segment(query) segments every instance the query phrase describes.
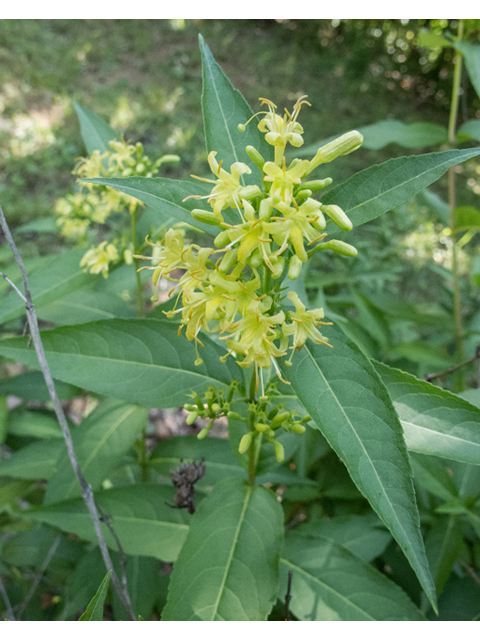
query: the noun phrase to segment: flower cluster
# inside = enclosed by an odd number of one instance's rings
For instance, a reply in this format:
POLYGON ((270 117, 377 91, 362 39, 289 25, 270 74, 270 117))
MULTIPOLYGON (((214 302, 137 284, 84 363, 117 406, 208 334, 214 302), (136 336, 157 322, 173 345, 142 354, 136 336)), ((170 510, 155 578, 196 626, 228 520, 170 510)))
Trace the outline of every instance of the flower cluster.
MULTIPOLYGON (((327 218, 343 230, 352 230, 352 223, 341 208, 333 204, 324 205, 312 195, 332 183, 330 178, 305 180, 316 167, 355 150, 361 145, 363 139, 360 133, 353 131, 321 147, 312 160, 293 159, 288 165, 284 154, 287 143, 297 147, 303 144, 303 129, 297 120, 302 105, 307 103, 304 95, 295 105, 292 114, 278 115, 272 102, 262 99, 262 104, 268 107, 257 127, 265 134, 266 141, 275 147, 275 161, 265 161, 258 150, 251 146, 245 148, 249 156, 262 172, 262 186, 245 184, 244 178, 253 172, 246 163, 234 162, 228 172, 217 159, 217 153, 213 150, 208 157, 208 162, 215 179, 196 178, 213 185, 210 194, 196 199, 206 199, 210 209, 193 209, 192 215, 196 220, 218 227, 214 249, 185 244, 183 236, 178 230, 170 229, 161 243, 155 245, 152 258, 137 257, 152 260, 153 280, 156 288, 161 277, 176 283, 180 289, 182 305, 166 315, 182 314, 181 324, 186 327, 186 337, 201 345, 200 331, 219 332, 228 349, 227 356, 232 355, 242 367, 254 366, 259 370, 273 366, 280 377, 280 372, 276 360, 291 353, 286 365, 290 363, 294 350, 301 350, 307 339, 330 346, 317 327, 325 324, 323 309, 308 310, 292 290, 285 297, 281 282, 286 276, 292 281, 299 276, 303 265, 312 253, 319 250, 331 250, 344 256, 356 256, 356 248, 336 239, 325 241, 327 218), (229 209, 236 211, 240 222, 232 225, 224 219, 224 212, 229 209)), ((197 365, 202 362, 197 348, 197 365)), ((247 125, 238 125, 242 132, 247 125)))
MULTIPOLYGON (((112 213, 119 213, 127 209, 132 215, 141 204, 137 199, 104 185, 82 183, 78 191, 56 201, 55 210, 61 235, 83 245, 88 244, 88 232, 92 224, 105 225, 112 213)), ((156 174, 163 163, 179 161, 178 156, 166 155, 153 162, 144 154, 142 143, 133 145, 125 141, 122 136, 121 141, 113 140, 109 142, 109 149, 103 152, 95 150, 89 158, 81 158, 74 169, 73 173, 83 179, 139 176, 150 177, 156 174)), ((123 258, 126 262, 131 262, 132 249, 124 238, 117 237, 109 241, 103 241, 98 246, 90 248, 81 261, 81 266, 91 273, 102 273, 106 278, 110 265, 123 258)))

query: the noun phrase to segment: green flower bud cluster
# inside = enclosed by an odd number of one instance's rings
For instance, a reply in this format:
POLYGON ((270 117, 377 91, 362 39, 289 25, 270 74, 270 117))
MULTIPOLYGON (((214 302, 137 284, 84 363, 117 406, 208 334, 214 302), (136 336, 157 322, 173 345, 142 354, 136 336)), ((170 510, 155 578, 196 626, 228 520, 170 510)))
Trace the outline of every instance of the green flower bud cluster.
POLYGON ((285 411, 282 410, 284 405, 280 404, 276 405, 272 409, 268 409, 268 399, 266 396, 257 403, 249 403, 248 407, 249 413, 249 419, 236 415, 235 418, 253 424, 253 429, 249 430, 241 439, 238 451, 242 454, 246 453, 260 435, 265 435, 268 441, 274 445, 276 457, 279 463, 283 462, 285 457, 284 447, 275 437, 280 429, 288 432, 292 431, 302 435, 306 430, 305 423, 310 421, 311 417, 307 415, 301 418, 297 418, 297 410, 285 411))
POLYGON ((196 392, 192 392, 191 396, 196 404, 188 403, 184 405, 184 409, 189 412, 186 421, 187 425, 191 425, 199 418, 206 418, 211 420, 210 424, 206 427, 202 428, 197 437, 200 440, 205 438, 213 426, 214 421, 219 418, 229 416, 231 404, 238 382, 233 380, 229 387, 226 398, 223 388, 217 389, 211 385, 205 393, 202 400, 196 392))
MULTIPOLYGON (((110 215, 128 209, 131 214, 142 204, 139 200, 107 186, 82 182, 77 192, 58 199, 55 205, 55 211, 61 235, 73 240, 84 247, 88 240, 88 232, 93 224, 105 225, 110 215)), ((153 161, 144 154, 143 146, 139 141, 135 146, 122 139, 109 141, 109 149, 103 152, 96 150, 87 158, 80 158, 72 172, 85 181, 89 179, 138 176, 151 177, 157 173, 161 165, 167 162, 179 162, 179 156, 167 155, 153 161)), ((101 273, 107 278, 110 264, 117 262, 123 257, 125 262, 131 262, 132 248, 124 238, 115 237, 89 249, 81 261, 81 266, 91 273, 101 273)))

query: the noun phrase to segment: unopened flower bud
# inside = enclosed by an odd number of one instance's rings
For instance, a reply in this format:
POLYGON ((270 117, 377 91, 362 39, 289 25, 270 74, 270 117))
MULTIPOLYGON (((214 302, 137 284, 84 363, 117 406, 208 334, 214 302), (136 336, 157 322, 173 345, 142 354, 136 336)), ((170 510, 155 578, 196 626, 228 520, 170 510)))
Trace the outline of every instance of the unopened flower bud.
POLYGON ((239 454, 243 454, 247 452, 252 442, 252 434, 253 433, 249 432, 243 436, 240 442, 239 449, 239 454))
MULTIPOLYGON (((257 149, 250 145, 246 147, 246 151, 251 160, 257 165, 261 171, 265 163, 264 159, 257 149)), ((245 129, 244 124, 239 126, 239 130, 244 131, 245 129), (244 127, 243 129, 240 129, 240 126, 244 127)))
POLYGON ((343 210, 339 206, 335 205, 322 205, 321 209, 323 213, 327 214, 334 223, 344 231, 349 231, 353 229, 353 224, 343 210))
POLYGON ((186 424, 188 425, 192 425, 198 417, 198 413, 195 411, 194 411, 187 416, 186 420, 186 424))
POLYGON ((256 268, 260 267, 263 263, 263 257, 261 253, 257 248, 251 255, 249 259, 249 263, 252 267, 256 268))
POLYGON ((197 436, 197 439, 201 440, 205 438, 208 434, 209 433, 209 429, 206 427, 205 427, 201 429, 197 436))
POLYGON ((216 226, 220 226, 221 222, 213 212, 211 212, 199 209, 193 209, 191 212, 192 217, 196 220, 203 223, 216 226))
POLYGON ((285 455, 284 448, 283 446, 280 442, 276 441, 274 443, 276 457, 278 462, 281 463, 284 461, 285 455))
POLYGON ((315 192, 328 186, 332 183, 332 178, 327 178, 322 180, 315 180, 303 182, 301 186, 302 189, 308 189, 315 192))
POLYGON ((237 251, 234 249, 230 249, 232 250, 227 251, 224 256, 220 263, 219 267, 218 267, 221 272, 227 272, 233 267, 236 262, 237 258, 237 251))
POLYGON ((299 191, 295 197, 296 201, 303 200, 312 196, 312 191, 308 189, 303 189, 299 191))
POLYGON ((305 433, 306 429, 306 427, 305 426, 298 423, 296 423, 292 425, 291 430, 299 434, 301 434, 305 433))
POLYGON ((298 278, 301 272, 302 267, 303 263, 300 260, 296 254, 294 254, 289 261, 288 276, 289 280, 294 280, 298 278))
POLYGON ((216 237, 214 241, 215 246, 218 248, 222 248, 226 246, 230 242, 230 238, 228 234, 228 231, 224 231, 220 232, 216 237))
POLYGON ((249 200, 254 198, 257 196, 262 194, 262 192, 258 186, 254 185, 248 185, 250 186, 243 187, 239 190, 239 194, 242 199, 249 200))
POLYGON ((340 156, 346 155, 354 151, 360 147, 363 142, 363 135, 357 131, 353 130, 328 143, 319 149, 310 164, 310 171, 312 170, 321 164, 330 162, 340 156))
POLYGON ((320 245, 319 245, 318 249, 325 250, 333 250, 335 253, 349 257, 353 257, 357 256, 357 252, 356 248, 349 244, 337 239, 334 239, 320 245))
POLYGON ((256 424, 255 425, 255 429, 259 432, 264 433, 270 430, 270 427, 267 425, 262 423, 258 423, 256 424))

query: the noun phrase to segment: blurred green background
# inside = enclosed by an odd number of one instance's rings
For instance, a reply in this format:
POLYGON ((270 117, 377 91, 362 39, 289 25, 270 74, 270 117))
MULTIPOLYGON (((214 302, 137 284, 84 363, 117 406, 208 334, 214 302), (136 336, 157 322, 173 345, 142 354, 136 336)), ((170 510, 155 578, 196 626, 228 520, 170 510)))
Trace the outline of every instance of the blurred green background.
MULTIPOLYGON (((308 94, 313 107, 301 110, 306 144, 386 118, 447 124, 452 76, 452 49, 431 51, 416 47, 416 37, 420 28, 456 30, 456 21, 378 20, 5 20, 0 22, 0 201, 10 220, 20 223, 52 214, 53 203, 73 184, 71 173, 76 158, 84 153, 72 99, 96 112, 133 142, 142 141, 149 156, 178 152, 183 163, 168 169, 172 178, 206 171, 200 102, 201 84, 201 63, 197 36, 201 31, 218 62, 255 110, 259 96, 271 98, 280 108, 290 107, 299 95, 308 94)), ((381 152, 362 151, 331 167, 339 178, 374 163, 406 153, 401 147, 391 145, 381 152)), ((461 121, 480 116, 480 103, 466 78, 460 113, 461 121)))

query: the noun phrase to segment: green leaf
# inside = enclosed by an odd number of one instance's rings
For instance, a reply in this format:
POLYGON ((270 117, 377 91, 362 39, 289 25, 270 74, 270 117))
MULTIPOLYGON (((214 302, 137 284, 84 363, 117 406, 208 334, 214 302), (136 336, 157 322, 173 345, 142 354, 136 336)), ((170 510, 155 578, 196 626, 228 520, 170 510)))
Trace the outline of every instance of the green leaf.
POLYGON ((474 87, 478 97, 480 97, 480 45, 476 45, 462 41, 456 41, 452 43, 455 48, 463 54, 469 77, 474 87))
MULTIPOLYGON (((76 248, 64 252, 55 257, 45 268, 35 271, 29 278, 29 287, 38 317, 43 320, 42 311, 44 307, 82 287, 90 281, 92 276, 83 272, 79 265, 81 259, 85 252, 83 248, 76 248)), ((25 314, 25 303, 15 291, 11 290, 2 301, 0 307, 0 323, 4 323, 25 314)))
POLYGON ((409 156, 392 159, 379 165, 375 165, 357 173, 342 184, 326 193, 322 200, 324 204, 335 204, 341 207, 352 220, 354 226, 358 226, 376 218, 386 212, 391 210, 412 198, 423 189, 441 177, 449 168, 480 154, 480 148, 446 151, 415 156, 409 156))
POLYGON ((457 133, 458 136, 466 136, 477 141, 480 141, 480 120, 470 120, 461 125, 458 130, 457 133))
POLYGON ((416 454, 411 454, 411 461, 415 479, 420 486, 443 500, 449 500, 458 497, 458 490, 451 476, 443 465, 436 459, 428 456, 416 454))
POLYGON ((408 124, 395 120, 384 120, 374 124, 360 128, 359 131, 364 135, 364 142, 362 147, 373 150, 379 150, 390 144, 394 143, 406 148, 417 148, 438 145, 448 140, 448 133, 446 127, 433 123, 421 122, 408 124))
MULTIPOLYGON (((157 559, 138 556, 131 556, 127 558, 126 575, 129 594, 135 614, 145 621, 150 618, 157 597, 160 584, 160 563, 157 559)), ((114 617, 115 621, 128 620, 127 614, 123 605, 115 592, 113 592, 113 603, 114 617)), ((115 554, 117 557, 113 563, 118 575, 120 575, 121 567, 119 559, 119 554, 115 554)))
POLYGON ((50 478, 55 474, 61 454, 66 451, 64 442, 59 439, 48 439, 32 443, 25 446, 15 452, 7 459, 0 459, 0 476, 6 476, 14 478, 31 479, 42 479, 46 480, 50 478))
POLYGON ((102 621, 103 617, 103 609, 110 581, 112 571, 109 571, 105 576, 96 593, 84 613, 79 619, 79 621, 102 621))
POLYGON ((8 505, 21 498, 24 498, 26 494, 32 485, 31 481, 23 480, 13 480, 9 478, 0 479, 0 512, 4 506, 8 505))
MULTIPOLYGON (((50 402, 50 396, 44 380, 43 373, 35 371, 33 372, 28 372, 0 381, 0 394, 9 395, 13 395, 28 401, 36 400, 42 402, 50 402)), ((55 386, 59 399, 66 400, 81 395, 82 390, 77 387, 55 380, 55 386)))
POLYGON ((111 140, 118 139, 118 134, 100 117, 85 107, 80 106, 79 104, 73 101, 74 106, 81 125, 81 134, 89 157, 96 149, 102 153, 110 149, 108 144, 111 140))
POLYGON ((93 291, 88 288, 83 288, 63 298, 58 299, 41 309, 43 320, 54 323, 58 326, 79 324, 102 319, 111 319, 116 317, 125 318, 132 318, 136 315, 134 309, 117 295, 107 291, 93 291))
MULTIPOLYGON (((122 401, 111 399, 105 399, 72 433, 73 444, 79 465, 88 483, 96 490, 112 469, 116 467, 138 436, 138 432, 144 427, 148 416, 148 411, 145 407, 129 404, 122 401)), ((45 504, 62 501, 81 495, 81 487, 73 470, 66 451, 59 462, 57 470, 48 483, 44 501, 45 504)))
POLYGON ((62 615, 65 619, 77 618, 79 612, 85 609, 95 593, 98 585, 102 580, 104 575, 105 568, 99 547, 95 547, 89 551, 84 548, 82 556, 75 568, 74 572, 67 579, 64 599, 65 605, 62 615))
POLYGON ((177 222, 183 222, 214 236, 218 233, 218 228, 199 222, 192 217, 191 211, 196 208, 203 208, 197 199, 190 197, 199 195, 204 196, 210 192, 202 183, 198 182, 171 179, 159 177, 152 178, 140 177, 132 177, 128 178, 100 178, 84 180, 84 182, 109 186, 136 198, 153 209, 161 212, 159 219, 161 224, 167 215, 175 218, 177 222))
MULTIPOLYGON (((43 344, 52 375, 56 378, 95 392, 151 407, 178 407, 190 400, 189 393, 193 390, 202 392, 210 385, 225 387, 238 376, 235 362, 219 363, 219 357, 225 353, 221 347, 206 336, 202 336, 205 346, 201 354, 205 364, 197 367, 193 364, 196 360, 195 347, 184 336, 178 337, 176 325, 172 322, 152 319, 128 320, 114 319, 60 328, 42 332, 43 344)), ((33 367, 39 367, 35 352, 28 347, 28 339, 14 338, 0 342, 0 354, 33 367)))
POLYGON ((460 577, 453 574, 446 584, 439 600, 439 616, 432 618, 436 621, 478 621, 480 618, 480 600, 479 596, 480 592, 479 586, 475 580, 470 576, 460 577))
POLYGON ((311 621, 325 621, 424 620, 423 614, 419 611, 399 587, 370 565, 363 562, 339 544, 330 539, 314 538, 309 539, 292 531, 287 533, 286 542, 280 563, 281 573, 279 597, 284 598, 287 591, 288 571, 292 571, 292 580, 290 609, 300 620, 311 621))
POLYGON ((440 346, 429 344, 424 341, 420 341, 403 342, 392 346, 389 355, 391 359, 394 356, 404 358, 428 367, 441 368, 446 368, 450 366, 454 363, 453 359, 447 354, 446 349, 440 346))
MULTIPOLYGON (((258 122, 255 118, 247 127, 245 132, 238 131, 238 124, 244 124, 253 116, 253 112, 241 93, 235 89, 214 58, 203 37, 199 34, 199 42, 202 58, 203 81, 202 104, 207 151, 218 151, 217 161, 223 161, 223 165, 227 172, 234 162, 244 162, 250 166, 253 164, 245 150, 248 145, 252 145, 259 151, 266 161, 273 160, 273 147, 267 143, 257 126, 258 122)), ((261 174, 254 166, 253 171, 257 180, 261 180, 261 174)))
MULTIPOLYGON (((397 144, 405 148, 418 148, 437 145, 448 140, 448 131, 444 126, 432 123, 421 122, 408 124, 392 119, 388 119, 356 129, 365 137, 361 148, 372 150, 380 150, 392 143, 397 144)), ((295 151, 295 155, 302 157, 314 155, 320 147, 339 136, 330 136, 330 137, 295 151)))
POLYGON ((22 408, 11 411, 9 418, 8 433, 17 437, 52 438, 63 438, 61 428, 53 411, 43 411, 26 410, 22 408))
POLYGON ((461 552, 464 545, 462 531, 457 518, 453 516, 442 518, 429 530, 425 540, 427 556, 435 583, 437 594, 440 594, 452 571, 454 564, 461 552))
POLYGON ((294 355, 291 368, 281 364, 282 372, 319 429, 337 454, 344 462, 353 481, 378 514, 399 544, 409 561, 430 600, 435 603, 435 593, 425 554, 412 479, 411 469, 401 426, 385 387, 371 364, 355 344, 335 327, 329 327, 324 330, 333 348, 329 349, 322 345, 304 346, 301 352, 294 355))
POLYGON ((458 396, 429 383, 420 380, 412 375, 378 362, 373 363, 386 386, 402 424, 408 449, 422 454, 433 455, 472 464, 480 464, 480 409, 458 396))
POLYGON ((261 487, 253 487, 236 478, 229 478, 216 485, 209 497, 200 504, 191 523, 189 534, 176 563, 171 576, 167 603, 162 615, 162 620, 186 621, 191 620, 215 621, 265 620, 275 601, 278 577, 278 561, 283 539, 283 513, 274 493, 261 487))
MULTIPOLYGON (((168 504, 173 504, 174 488, 144 483, 136 485, 128 485, 95 493, 95 499, 103 513, 112 517, 112 524, 125 552, 129 555, 151 556, 167 562, 174 562, 187 536, 189 517, 184 511, 171 508, 168 504)), ((74 499, 68 501, 47 505, 24 512, 25 517, 52 525, 88 541, 97 542, 91 519, 82 499, 74 499)), ((111 549, 118 550, 117 544, 106 526, 102 524, 102 529, 107 544, 111 549)))
POLYGON ((454 228, 451 230, 455 234, 465 231, 471 230, 480 231, 480 211, 474 207, 467 206, 465 207, 456 207, 453 211, 454 228))
POLYGON ((329 540, 345 548, 362 561, 368 563, 383 553, 385 549, 391 540, 391 536, 385 529, 374 513, 365 516, 353 515, 338 516, 331 518, 324 518, 311 520, 295 529, 295 533, 299 536, 305 536, 309 538, 320 538, 324 540, 329 540))

